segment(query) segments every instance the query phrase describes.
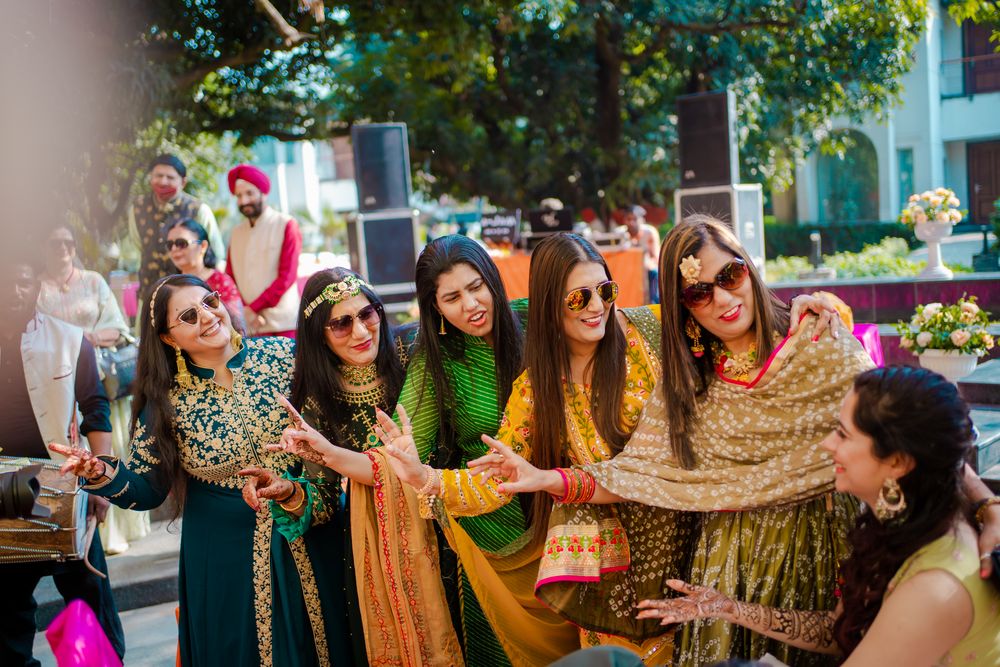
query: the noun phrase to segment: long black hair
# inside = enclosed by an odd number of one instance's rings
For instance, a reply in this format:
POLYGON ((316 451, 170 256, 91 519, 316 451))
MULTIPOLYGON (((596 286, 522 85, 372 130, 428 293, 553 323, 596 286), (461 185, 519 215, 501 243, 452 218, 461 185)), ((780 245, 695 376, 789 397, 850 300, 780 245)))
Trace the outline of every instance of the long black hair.
MULTIPOLYGON (((304 309, 317 298, 328 285, 340 282, 348 276, 360 277, 349 269, 337 267, 317 272, 310 277, 303 289, 296 333, 296 350, 292 391, 292 402, 300 411, 310 400, 318 407, 326 424, 336 430, 338 424, 343 424, 350 416, 343 414, 343 408, 334 398, 335 392, 346 390, 341 370, 342 361, 328 348, 325 337, 325 328, 334 304, 324 300, 314 309, 308 318, 304 316, 304 309)), ((393 335, 384 312, 379 325, 379 339, 376 360, 377 373, 385 388, 387 405, 378 407, 388 410, 394 404, 403 384, 404 370, 395 346, 393 335)), ((382 306, 381 298, 364 282, 360 291, 371 304, 382 306)))
POLYGON ((902 515, 882 524, 869 509, 861 513, 849 537, 853 551, 841 568, 843 611, 834 625, 834 636, 845 656, 854 650, 878 613, 888 584, 904 561, 919 549, 945 534, 964 509, 965 501, 961 490, 964 462, 974 439, 969 410, 954 385, 938 374, 925 369, 906 366, 892 366, 864 372, 855 379, 854 390, 857 399, 853 417, 855 427, 873 440, 873 456, 884 459, 894 454, 906 454, 915 464, 910 472, 898 479, 907 506, 902 515))
POLYGON ((150 292, 152 303, 143 304, 140 320, 139 348, 133 394, 131 436, 135 435, 139 417, 145 410, 144 421, 147 438, 156 445, 164 481, 172 491, 175 504, 174 519, 179 515, 183 505, 186 487, 186 475, 183 470, 174 425, 176 414, 168 394, 176 383, 177 366, 175 349, 161 340, 160 335, 167 333, 168 306, 171 296, 177 289, 190 286, 200 287, 209 292, 213 290, 201 279, 189 274, 177 274, 164 277, 156 282, 150 292))
MULTIPOLYGON (((450 380, 443 360, 462 361, 465 355, 465 341, 459 330, 444 320, 446 335, 438 335, 443 317, 436 307, 438 277, 452 270, 458 264, 466 264, 481 276, 493 299, 493 346, 496 372, 498 412, 502 412, 510 395, 513 382, 522 371, 523 336, 521 327, 509 305, 506 291, 496 265, 485 250, 478 243, 460 235, 451 235, 436 239, 425 247, 418 258, 415 269, 415 278, 419 310, 421 315, 415 354, 423 354, 424 366, 421 387, 427 387, 431 382, 434 389, 440 434, 450 431, 450 413, 456 408, 450 380)), ((418 397, 418 411, 424 395, 422 390, 418 397)))
MULTIPOLYGON (((532 463, 543 470, 569 465, 565 444, 567 438, 563 379, 571 377, 570 354, 564 331, 564 300, 569 274, 578 263, 591 262, 601 265, 608 280, 612 279, 606 261, 588 241, 576 234, 560 233, 549 237, 540 243, 531 255, 529 291, 529 327, 526 344, 525 358, 533 396, 532 463)), ((617 319, 617 307, 611 304, 605 331, 587 368, 591 376, 591 407, 595 429, 605 440, 613 453, 621 452, 629 435, 621 427, 621 413, 626 377, 626 340, 617 319)), ((532 501, 532 524, 537 527, 545 525, 551 506, 551 496, 539 492, 532 501)))
POLYGON ((164 239, 169 231, 174 228, 180 226, 190 231, 196 235, 199 243, 204 242, 208 243, 204 258, 204 265, 209 268, 215 268, 217 264, 217 259, 209 241, 208 234, 206 230, 200 223, 193 219, 189 218, 175 221, 164 233, 164 239))

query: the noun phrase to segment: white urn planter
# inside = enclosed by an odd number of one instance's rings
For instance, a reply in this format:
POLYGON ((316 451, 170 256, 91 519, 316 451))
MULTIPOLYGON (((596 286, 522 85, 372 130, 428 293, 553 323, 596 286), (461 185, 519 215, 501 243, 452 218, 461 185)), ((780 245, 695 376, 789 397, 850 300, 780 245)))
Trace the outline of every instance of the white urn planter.
POLYGON ((941 262, 940 241, 953 233, 953 224, 949 222, 941 222, 929 221, 915 224, 914 229, 916 238, 926 243, 928 251, 927 265, 918 276, 919 279, 933 280, 952 279, 953 273, 941 262))
POLYGON ((946 350, 928 349, 918 355, 921 366, 940 374, 953 383, 971 374, 976 368, 979 356, 974 354, 963 353, 958 350, 946 350))

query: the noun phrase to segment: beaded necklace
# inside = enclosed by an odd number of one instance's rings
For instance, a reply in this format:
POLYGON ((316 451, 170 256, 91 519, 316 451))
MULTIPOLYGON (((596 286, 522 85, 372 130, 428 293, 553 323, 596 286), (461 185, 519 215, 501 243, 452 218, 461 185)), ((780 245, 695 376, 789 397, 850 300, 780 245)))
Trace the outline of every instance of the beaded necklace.
POLYGON ((348 364, 341 364, 340 370, 346 384, 355 387, 364 387, 373 383, 377 377, 377 364, 374 362, 365 366, 356 366, 348 364))

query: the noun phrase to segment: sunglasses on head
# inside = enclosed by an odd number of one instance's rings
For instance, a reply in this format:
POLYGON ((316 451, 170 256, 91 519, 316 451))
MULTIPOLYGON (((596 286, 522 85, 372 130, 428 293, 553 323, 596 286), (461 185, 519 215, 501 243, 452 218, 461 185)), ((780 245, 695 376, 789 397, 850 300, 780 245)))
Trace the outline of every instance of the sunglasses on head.
POLYGON ((178 322, 168 328, 168 330, 182 324, 193 326, 197 324, 199 319, 199 307, 205 310, 214 310, 220 307, 220 293, 216 291, 206 294, 201 300, 199 306, 193 306, 181 312, 178 316, 178 322))
POLYGON ((366 328, 373 328, 381 322, 382 306, 377 304, 371 304, 360 309, 356 315, 345 315, 328 321, 324 326, 331 331, 335 338, 344 338, 350 335, 354 326, 354 321, 356 317, 366 328))
POLYGON ((59 250, 64 248, 70 250, 75 248, 75 241, 71 239, 49 239, 48 244, 49 248, 53 250, 59 250))
POLYGON ((188 240, 183 238, 171 240, 166 240, 164 243, 165 249, 169 252, 176 246, 179 250, 183 250, 187 248, 194 243, 188 240))
POLYGON ((713 282, 699 282, 684 288, 681 294, 682 303, 689 308, 699 308, 712 303, 714 296, 714 289, 716 285, 726 290, 731 291, 739 288, 745 281, 749 273, 746 262, 740 258, 735 258, 729 262, 717 273, 713 282))
POLYGON ((575 289, 569 292, 565 298, 565 303, 568 309, 573 312, 579 312, 586 308, 595 294, 606 304, 612 304, 616 299, 618 295, 618 285, 615 281, 609 280, 598 284, 592 288, 584 287, 575 289))

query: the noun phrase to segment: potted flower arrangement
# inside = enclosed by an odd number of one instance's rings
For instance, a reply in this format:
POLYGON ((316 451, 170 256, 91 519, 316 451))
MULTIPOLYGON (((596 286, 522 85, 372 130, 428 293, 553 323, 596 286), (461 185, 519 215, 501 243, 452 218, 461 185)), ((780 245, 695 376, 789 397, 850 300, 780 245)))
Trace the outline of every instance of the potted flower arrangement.
POLYGON ((940 187, 933 190, 929 190, 910 196, 907 204, 900 214, 899 220, 905 224, 913 226, 916 237, 928 245, 928 259, 926 268, 922 271, 919 277, 925 279, 952 279, 953 273, 941 263, 940 241, 951 234, 953 226, 963 219, 963 212, 959 209, 960 201, 952 190, 940 187))
POLYGON ((909 324, 899 321, 896 326, 900 336, 900 346, 918 356, 922 366, 939 373, 954 383, 969 374, 975 369, 978 359, 994 346, 994 338, 986 331, 990 323, 989 314, 977 305, 975 296, 960 298, 957 303, 948 305, 936 302, 918 306, 909 324))

